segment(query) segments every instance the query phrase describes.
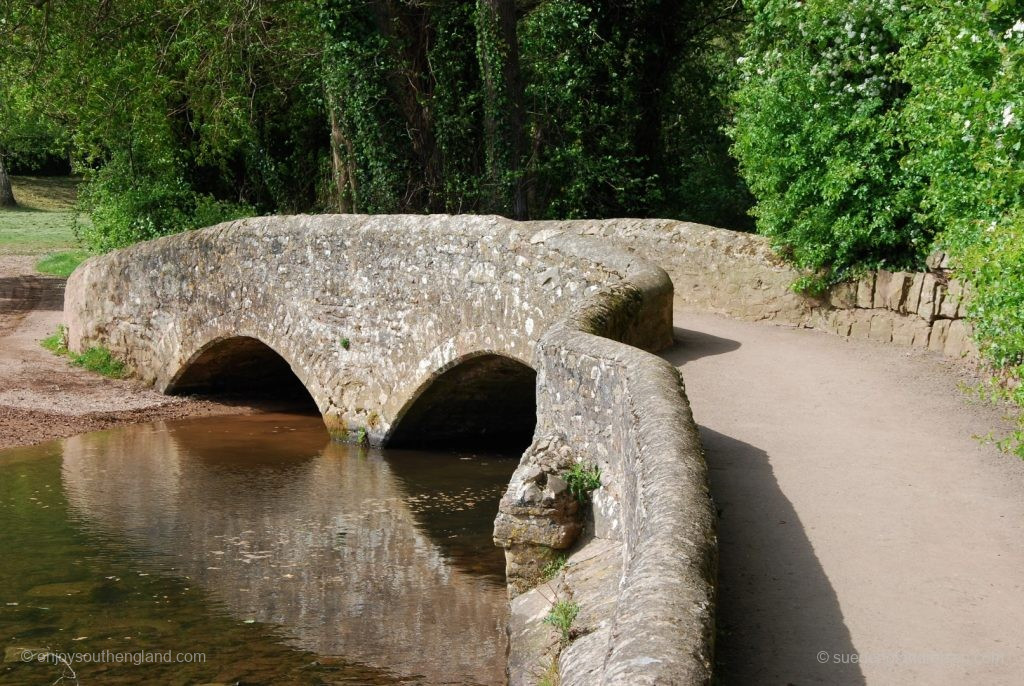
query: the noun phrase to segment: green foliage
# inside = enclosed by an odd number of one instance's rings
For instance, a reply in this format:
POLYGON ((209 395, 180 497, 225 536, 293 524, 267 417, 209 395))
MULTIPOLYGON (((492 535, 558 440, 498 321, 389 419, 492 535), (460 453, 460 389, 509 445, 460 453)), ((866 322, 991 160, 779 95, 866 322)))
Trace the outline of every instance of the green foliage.
POLYGON ((547 582, 554 578, 566 565, 568 557, 564 554, 558 554, 543 567, 541 571, 541 582, 547 582))
POLYGON ((113 379, 123 378, 125 374, 125 368, 123 363, 115 358, 108 349, 101 347, 91 347, 80 354, 71 352, 67 347, 67 329, 61 324, 55 333, 41 341, 41 346, 59 356, 67 356, 72 364, 113 379))
POLYGON ((740 168, 758 202, 754 210, 759 231, 771 237, 778 249, 799 267, 819 274, 830 284, 847 278, 866 267, 909 267, 915 265, 929 249, 935 230, 916 216, 921 188, 915 177, 900 168, 905 146, 900 129, 900 111, 909 87, 897 70, 896 58, 907 34, 907 8, 892 0, 812 0, 805 2, 759 0, 747 4, 753 19, 744 41, 744 56, 739 60, 740 84, 735 96, 737 112, 732 134, 740 168))
POLYGON ((589 466, 576 462, 564 476, 570 492, 582 505, 590 501, 592 491, 601 487, 601 470, 597 465, 589 466))
POLYGON ((90 256, 90 253, 83 251, 69 251, 53 254, 48 256, 39 261, 36 265, 36 270, 41 273, 66 278, 85 260, 90 256))
MULTIPOLYGON (((1024 102, 1024 20, 1019 3, 943 0, 915 17, 912 50, 907 50, 901 66, 914 87, 905 109, 905 128, 915 143, 904 165, 925 181, 922 215, 940 229, 939 244, 950 253, 957 276, 970 284, 972 293, 968 309, 981 350, 992 363, 1020 381, 1024 372, 1024 154, 1024 129, 1020 117, 1024 102)), ((1024 390, 1019 386, 1007 395, 1024 407, 1024 390)), ((1018 431, 1017 450, 1024 458, 1024 444, 1018 431)))
POLYGON ((1024 155, 1021 150, 1024 132, 1018 112, 1024 105, 1024 26, 1019 7, 1012 3, 954 2, 942 2, 916 19, 913 48, 902 61, 903 71, 914 84, 905 112, 906 131, 916 140, 904 165, 926 181, 922 213, 941 230, 939 243, 950 253, 959 276, 971 284, 973 293, 969 310, 983 351, 999 367, 1024 364, 1024 155))
POLYGON ((137 242, 251 215, 253 208, 215 200, 212 196, 196 193, 171 164, 144 170, 132 166, 122 157, 117 157, 89 177, 89 181, 80 194, 80 205, 91 215, 91 223, 80 228, 79 235, 83 242, 94 251, 104 252, 137 242))
POLYGON ((572 639, 573 624, 579 613, 580 607, 577 603, 571 600, 561 600, 553 604, 553 605, 548 615, 544 618, 544 622, 552 626, 559 632, 561 642, 563 646, 568 645, 572 639))
POLYGON ((89 180, 84 205, 97 219, 82 235, 92 249, 103 250, 205 224, 252 210, 308 209, 313 201, 327 142, 323 135, 319 88, 314 87, 321 40, 308 3, 297 0, 255 4, 241 0, 212 3, 195 0, 143 0, 98 8, 88 0, 70 0, 60 3, 6 3, 0 11, 7 13, 0 25, 5 50, 0 57, 0 107, 7 101, 19 104, 7 115, 0 113, 0 131, 7 128, 5 121, 43 121, 58 128, 61 150, 89 180), (28 75, 8 80, 6 72, 28 75))

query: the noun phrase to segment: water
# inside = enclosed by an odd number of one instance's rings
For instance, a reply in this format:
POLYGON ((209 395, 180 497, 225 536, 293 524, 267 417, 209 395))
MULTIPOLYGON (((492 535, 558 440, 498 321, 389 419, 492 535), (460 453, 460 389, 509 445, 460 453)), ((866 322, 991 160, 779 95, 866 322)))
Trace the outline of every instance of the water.
POLYGON ((285 413, 226 418, 221 417, 133 426, 0 453, 0 646, 5 652, 0 684, 51 683, 62 674, 60 665, 20 661, 21 650, 96 653, 166 653, 203 653, 206 661, 150 664, 74 662, 80 684, 393 684, 492 684, 504 682, 506 604, 502 553, 489 539, 498 501, 516 460, 492 455, 385 451, 330 443, 319 418, 285 413))

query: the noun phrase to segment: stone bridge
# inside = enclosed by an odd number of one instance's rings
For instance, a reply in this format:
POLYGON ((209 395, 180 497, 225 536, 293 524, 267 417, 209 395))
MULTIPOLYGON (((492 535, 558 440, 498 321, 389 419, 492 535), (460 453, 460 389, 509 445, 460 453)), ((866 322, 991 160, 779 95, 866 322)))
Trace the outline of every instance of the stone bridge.
POLYGON ((503 514, 522 519, 523 528, 506 527, 502 536, 513 586, 509 674, 511 683, 532 683, 545 664, 557 664, 562 684, 708 683, 711 677, 716 543, 703 454, 677 370, 650 353, 672 343, 672 284, 666 272, 602 237, 585 236, 587 223, 519 223, 491 217, 405 216, 299 216, 248 219, 153 241, 87 261, 68 281, 65 309, 70 349, 106 346, 139 378, 169 393, 273 387, 298 379, 315 401, 333 437, 384 444, 493 440, 531 444, 514 476, 503 514), (556 514, 542 502, 531 510, 522 489, 529 483, 554 484, 534 463, 558 445, 567 461, 598 465, 602 479, 579 541, 546 539, 545 520, 556 514), (543 621, 550 593, 530 588, 542 581, 532 574, 554 548, 571 545, 570 565, 548 586, 579 601, 579 637, 566 647, 543 621))

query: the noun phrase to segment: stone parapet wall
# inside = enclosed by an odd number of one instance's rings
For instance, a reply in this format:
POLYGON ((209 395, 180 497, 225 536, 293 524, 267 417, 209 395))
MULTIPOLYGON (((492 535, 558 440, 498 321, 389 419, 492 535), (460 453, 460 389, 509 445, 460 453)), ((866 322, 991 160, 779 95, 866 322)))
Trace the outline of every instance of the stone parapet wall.
MULTIPOLYGON (((699 436, 677 370, 668 362, 626 343, 642 341, 656 350, 671 341, 636 330, 636 322, 657 322, 657 316, 637 317, 633 322, 608 316, 625 299, 635 303, 636 312, 663 312, 665 281, 661 271, 640 260, 628 266, 623 285, 633 293, 610 288, 579 304, 565 321, 557 323, 540 339, 535 358, 538 374, 538 422, 535 446, 544 451, 551 445, 567 446, 574 460, 601 468, 601 487, 593 493, 591 519, 560 574, 511 599, 509 684, 536 684, 540 673, 557 670, 561 685, 597 686, 605 684, 707 684, 712 676, 717 547, 714 515, 699 436), (573 602, 579 610, 568 644, 544 620, 553 602, 573 602)), ((572 251, 602 259, 594 244, 579 244, 572 251)), ((528 451, 519 470, 536 469, 528 451)))
POLYGON ((969 292, 944 269, 938 267, 928 272, 892 272, 881 270, 868 275, 856 283, 841 284, 830 293, 827 306, 819 307, 811 321, 812 325, 839 335, 925 348, 957 358, 964 357, 977 358, 978 350, 972 338, 973 328, 965 318, 965 304, 969 292))
POLYGON ((957 358, 978 356, 971 325, 965 318, 969 290, 950 276, 948 258, 940 252, 928 258, 929 271, 920 273, 877 271, 858 282, 839 285, 825 298, 817 299, 794 293, 791 286, 801 275, 775 256, 766 237, 680 221, 649 219, 645 220, 604 220, 548 223, 572 231, 607 238, 664 268, 673 280, 678 305, 748 320, 767 321, 819 329, 839 335, 930 349, 957 358))

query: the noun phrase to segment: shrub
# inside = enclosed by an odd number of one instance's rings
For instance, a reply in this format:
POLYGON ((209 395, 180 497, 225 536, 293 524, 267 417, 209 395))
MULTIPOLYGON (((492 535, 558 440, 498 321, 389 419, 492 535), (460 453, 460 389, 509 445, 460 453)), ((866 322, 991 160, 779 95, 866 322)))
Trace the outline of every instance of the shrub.
POLYGON ((80 194, 80 205, 90 214, 91 222, 79 230, 80 237, 87 246, 98 252, 107 252, 133 243, 214 224, 254 214, 251 207, 218 201, 211 196, 195 192, 172 165, 158 165, 142 170, 116 157, 91 175, 80 194))
MULTIPOLYGON (((741 84, 735 97, 738 110, 731 134, 742 171, 756 197, 757 225, 794 264, 811 272, 795 285, 812 291, 874 267, 921 268, 922 255, 937 245, 949 252, 958 277, 971 285, 968 311, 981 352, 994 364, 1019 379, 1024 358, 1024 135, 1020 117, 1024 109, 1024 24, 1019 3, 1002 0, 940 0, 908 3, 824 0, 755 0, 747 5, 753 15, 739 67, 741 84)), ((1024 405, 1024 391, 1016 390, 1015 398, 1024 405)))
POLYGON ((812 0, 808 1, 756 0, 746 5, 752 16, 739 66, 741 83, 735 95, 737 111, 731 133, 740 168, 758 202, 753 211, 759 232, 771 237, 781 253, 825 283, 839 282, 866 268, 914 266, 929 249, 934 229, 916 216, 922 184, 900 166, 905 143, 900 134, 900 110, 908 89, 894 63, 907 33, 907 11, 893 0, 812 0))

